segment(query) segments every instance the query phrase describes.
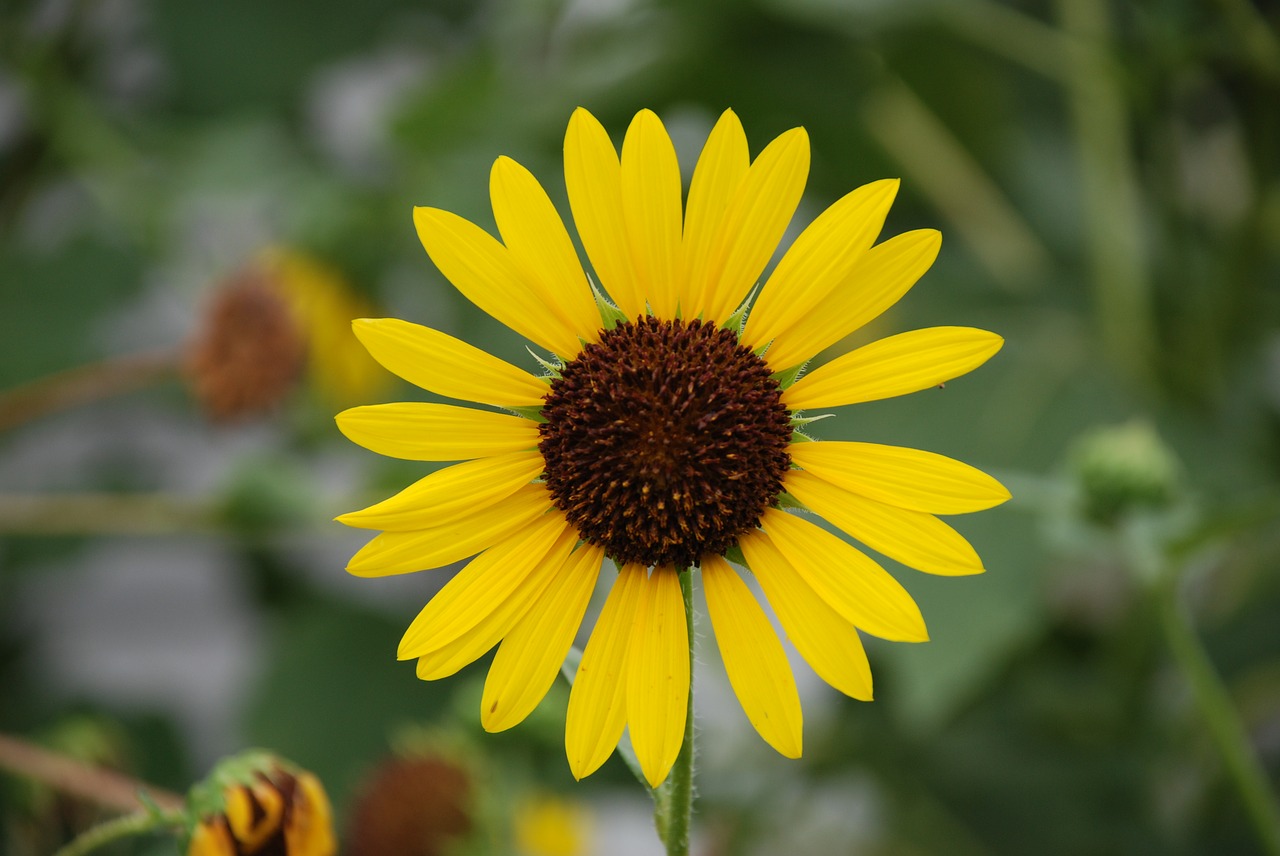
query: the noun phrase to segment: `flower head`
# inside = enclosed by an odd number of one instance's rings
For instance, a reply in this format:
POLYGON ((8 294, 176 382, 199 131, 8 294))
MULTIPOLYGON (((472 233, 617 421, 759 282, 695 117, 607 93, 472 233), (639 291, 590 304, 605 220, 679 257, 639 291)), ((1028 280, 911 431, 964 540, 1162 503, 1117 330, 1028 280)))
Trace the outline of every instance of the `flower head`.
POLYGON ((568 704, 566 748, 574 776, 587 776, 609 757, 627 727, 645 777, 655 786, 666 777, 681 747, 689 690, 689 643, 680 575, 698 572, 729 679, 751 723, 768 743, 790 758, 801 753, 801 709, 781 641, 733 560, 749 569, 795 648, 828 683, 854 698, 871 699, 871 674, 858 632, 907 642, 926 639, 925 624, 912 598, 875 560, 799 512, 815 513, 869 548, 927 573, 972 574, 983 568, 971 545, 936 516, 987 509, 1009 498, 1003 486, 968 465, 925 451, 865 443, 813 441, 801 432, 808 411, 892 397, 930 388, 979 366, 1001 347, 1000 336, 972 328, 938 327, 900 334, 854 350, 800 377, 805 363, 887 309, 925 273, 941 242, 934 230, 911 231, 873 246, 897 190, 897 181, 878 181, 848 193, 809 224, 779 261, 753 303, 748 300, 797 207, 808 172, 809 142, 802 128, 780 135, 752 161, 738 117, 726 111, 708 137, 685 199, 674 148, 658 117, 647 109, 634 117, 619 155, 602 126, 581 108, 571 118, 565 142, 565 179, 574 222, 596 277, 589 278, 559 215, 536 178, 512 159, 498 158, 489 189, 501 241, 457 215, 433 208, 416 208, 415 221, 425 250, 447 278, 472 302, 548 353, 545 374, 534 375, 436 330, 393 319, 358 320, 355 333, 383 366, 429 392, 482 406, 406 403, 354 408, 337 417, 347 437, 375 452, 410 460, 457 461, 380 504, 338 518, 351 526, 384 530, 350 560, 351 573, 378 576, 438 567, 475 556, 423 609, 400 641, 399 657, 417 660, 421 679, 444 678, 498 645, 482 698, 481 723, 492 732, 516 725, 542 700, 570 649, 606 556, 620 569, 581 659, 568 704))
POLYGON ((249 752, 223 761, 203 783, 192 790, 190 797, 193 813, 201 818, 189 837, 188 856, 331 856, 336 850, 330 805, 322 785, 314 775, 264 752, 249 752))

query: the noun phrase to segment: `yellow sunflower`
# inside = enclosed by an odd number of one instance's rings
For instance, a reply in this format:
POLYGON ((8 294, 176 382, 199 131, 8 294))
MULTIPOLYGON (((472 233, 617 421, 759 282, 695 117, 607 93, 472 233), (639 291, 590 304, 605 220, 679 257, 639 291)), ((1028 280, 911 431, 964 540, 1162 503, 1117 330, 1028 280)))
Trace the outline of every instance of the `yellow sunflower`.
POLYGON ((788 758, 801 755, 802 711, 787 658, 767 616, 731 560, 750 569, 794 647, 825 681, 853 698, 871 699, 871 674, 858 631, 891 640, 924 641, 925 625, 913 598, 877 562, 812 519, 815 513, 874 551, 931 574, 972 574, 984 570, 971 545, 937 516, 987 509, 1010 497, 1002 485, 974 468, 936 454, 871 443, 815 441, 801 433, 802 412, 888 398, 936 386, 977 367, 1001 348, 1000 336, 968 327, 937 327, 899 334, 849 352, 801 376, 802 365, 894 304, 932 264, 941 242, 936 230, 911 231, 873 246, 899 185, 895 179, 867 184, 842 197, 804 229, 772 271, 752 305, 748 300, 798 205, 809 168, 808 137, 799 127, 776 138, 752 161, 739 119, 726 111, 707 138, 685 198, 675 150, 658 116, 645 109, 632 120, 619 155, 599 121, 581 108, 570 119, 564 146, 565 178, 572 217, 602 293, 585 271, 564 223, 540 184, 525 168, 503 156, 491 169, 490 194, 501 241, 456 214, 433 208, 415 209, 417 231, 430 259, 465 297, 549 354, 538 377, 441 332, 395 319, 359 320, 354 332, 382 366, 428 391, 488 408, 432 403, 400 403, 353 408, 337 416, 343 434, 373 452, 418 461, 459 461, 373 506, 338 518, 347 525, 383 531, 353 557, 348 570, 363 577, 432 569, 475 556, 418 614, 398 647, 425 681, 446 677, 498 646, 484 687, 480 720, 492 732, 524 720, 543 698, 567 656, 606 558, 620 568, 580 661, 567 709, 566 749, 572 773, 582 779, 608 759, 627 727, 641 770, 654 787, 666 778, 682 746, 690 688, 690 652, 680 575, 700 573, 712 625, 731 684, 747 716, 764 740, 788 758))

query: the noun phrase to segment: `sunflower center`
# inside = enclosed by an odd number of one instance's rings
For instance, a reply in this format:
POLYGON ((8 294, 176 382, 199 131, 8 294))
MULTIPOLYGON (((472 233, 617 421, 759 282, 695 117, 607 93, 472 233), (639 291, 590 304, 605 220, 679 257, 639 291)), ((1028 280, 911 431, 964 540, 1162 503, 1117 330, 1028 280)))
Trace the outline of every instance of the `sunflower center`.
POLYGON ((587 541, 600 546, 617 562, 690 567, 706 554, 721 554, 753 527, 782 490, 782 479, 789 467, 790 417, 766 362, 741 345, 733 333, 699 321, 663 320, 646 317, 605 332, 598 343, 587 345, 552 384, 542 414, 539 448, 546 462, 545 479, 554 501, 587 541))

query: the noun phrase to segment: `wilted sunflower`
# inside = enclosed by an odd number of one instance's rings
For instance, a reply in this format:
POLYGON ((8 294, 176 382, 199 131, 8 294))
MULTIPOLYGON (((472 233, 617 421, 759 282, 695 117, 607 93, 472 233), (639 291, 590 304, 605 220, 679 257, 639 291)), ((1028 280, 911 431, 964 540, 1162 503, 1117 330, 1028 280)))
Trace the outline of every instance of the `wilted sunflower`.
POLYGON ((700 569, 711 621, 731 683, 750 721, 767 742, 787 757, 801 753, 801 709, 788 661, 765 613, 727 557, 746 562, 796 649, 828 684, 857 699, 871 698, 871 675, 858 630, 890 640, 924 641, 927 630, 914 600, 876 561, 796 510, 815 512, 873 550, 928 573, 981 573, 981 561, 964 538, 935 516, 987 509, 1009 498, 998 482, 968 466, 936 454, 870 443, 810 441, 801 412, 887 398, 936 386, 979 366, 1002 346, 1000 336, 967 327, 936 327, 892 336, 840 356, 796 380, 805 362, 891 307, 931 265, 941 242, 936 230, 907 232, 873 247, 899 183, 888 179, 860 187, 833 204, 802 232, 776 266, 752 306, 747 301, 798 205, 810 163, 804 129, 781 134, 751 162, 742 125, 731 111, 722 116, 705 143, 684 204, 677 154, 657 115, 642 110, 629 126, 620 157, 599 121, 581 108, 571 117, 565 141, 565 177, 574 223, 604 294, 593 288, 561 219, 539 182, 514 160, 498 158, 489 188, 501 242, 467 220, 433 207, 414 210, 419 237, 436 266, 470 301, 550 354, 538 377, 441 332, 394 319, 357 320, 355 333, 384 367, 430 392, 494 409, 427 403, 399 403, 355 408, 338 415, 338 427, 353 441, 380 454, 420 461, 459 461, 367 509, 338 518, 351 526, 385 530, 354 556, 348 570, 364 577, 439 567, 479 554, 426 605, 399 643, 400 659, 416 658, 421 679, 445 678, 499 644, 483 693, 481 720, 494 732, 518 724, 544 698, 571 646, 606 556, 620 569, 580 662, 568 706, 566 748, 573 775, 588 776, 610 756, 626 727, 646 778, 655 786, 665 779, 682 745, 689 690, 689 644, 679 575, 700 569))

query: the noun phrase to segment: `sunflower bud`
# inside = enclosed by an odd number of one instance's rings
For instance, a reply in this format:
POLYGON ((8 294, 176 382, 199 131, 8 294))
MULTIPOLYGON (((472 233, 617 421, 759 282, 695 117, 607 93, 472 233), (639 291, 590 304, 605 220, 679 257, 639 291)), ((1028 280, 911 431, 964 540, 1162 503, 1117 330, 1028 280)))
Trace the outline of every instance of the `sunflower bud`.
POLYGON ((252 266, 233 274, 217 290, 205 315, 203 326, 189 346, 185 366, 191 389, 212 422, 229 422, 263 413, 278 405, 298 382, 306 360, 306 337, 274 275, 259 266, 252 266))
POLYGON ((434 753, 392 758, 383 762, 367 779, 354 800, 348 825, 347 852, 352 856, 442 856, 466 840, 473 830, 473 783, 471 774, 461 763, 434 753))
POLYGON ((1108 525, 1117 521, 1123 514, 1135 510, 1167 507, 1174 499, 1178 483, 1178 461, 1148 422, 1133 421, 1123 425, 1097 429, 1084 436, 1078 443, 1072 457, 1074 472, 1082 490, 1085 514, 1093 521, 1108 525))
POLYGON ((322 785, 315 776, 267 753, 250 752, 223 761, 204 782, 192 789, 189 801, 193 814, 200 819, 191 834, 187 856, 332 856, 336 850, 330 805, 322 785))

